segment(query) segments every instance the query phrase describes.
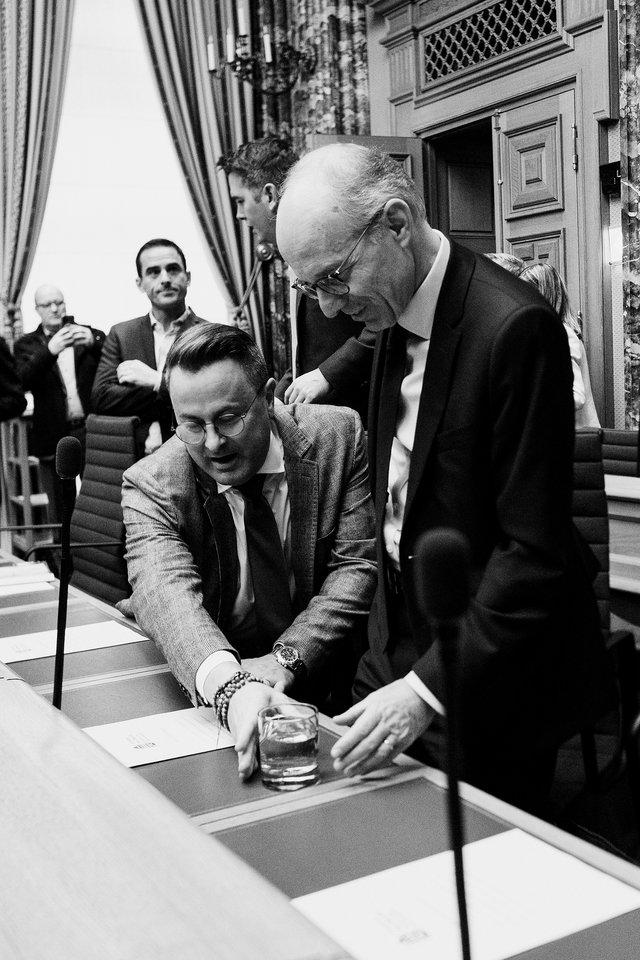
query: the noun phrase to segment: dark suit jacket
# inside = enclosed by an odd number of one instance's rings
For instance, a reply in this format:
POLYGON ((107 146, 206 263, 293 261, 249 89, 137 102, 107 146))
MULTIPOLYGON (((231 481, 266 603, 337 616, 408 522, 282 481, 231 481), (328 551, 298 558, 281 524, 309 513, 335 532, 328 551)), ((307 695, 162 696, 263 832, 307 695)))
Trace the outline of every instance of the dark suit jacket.
POLYGON ((26 407, 26 401, 16 368, 14 359, 5 340, 0 336, 0 421, 8 420, 19 416, 26 407))
MULTIPOLYGON (((91 396, 91 408, 94 413, 113 416, 138 416, 141 422, 137 429, 137 444, 140 455, 144 454, 144 444, 151 424, 157 420, 160 424, 163 442, 171 435, 172 410, 168 392, 163 384, 158 392, 151 388, 120 384, 117 377, 117 367, 122 361, 137 359, 156 370, 154 339, 149 314, 141 317, 115 324, 107 336, 96 375, 91 396)), ((190 312, 183 329, 205 321, 190 312)))
MULTIPOLYGON (((67 410, 66 389, 57 364, 57 356, 52 355, 47 346, 48 340, 41 324, 33 333, 26 334, 17 341, 14 348, 16 364, 24 389, 33 392, 34 408, 30 446, 32 453, 41 457, 54 455, 58 441, 67 433, 67 410)), ((94 339, 93 346, 87 347, 82 345, 74 346, 75 370, 78 393, 85 413, 88 413, 92 386, 105 337, 104 331, 91 328, 94 339)))
MULTIPOLYGON (((482 781, 477 773, 489 754, 494 758, 518 744, 523 751, 557 745, 600 711, 610 692, 595 603, 589 577, 575 551, 571 515, 574 418, 571 369, 566 336, 558 317, 536 293, 488 260, 452 243, 451 256, 438 301, 420 403, 400 549, 403 584, 412 623, 417 657, 413 669, 442 702, 444 690, 439 651, 418 616, 411 558, 421 532, 439 526, 454 526, 468 537, 472 558, 472 599, 469 614, 462 624, 458 657, 464 776, 474 782, 482 781)), ((370 425, 370 467, 376 508, 379 570, 385 560, 382 534, 389 456, 396 414, 383 389, 385 360, 398 330, 396 326, 379 337, 372 381, 370 425)), ((389 655, 395 641, 389 634, 384 580, 380 572, 376 606, 369 630, 372 654, 382 672, 392 678, 389 655)))
MULTIPOLYGON (((369 384, 376 336, 343 312, 332 318, 325 317, 317 301, 303 295, 299 295, 296 313, 297 337, 296 368, 298 375, 319 369, 331 386, 332 392, 325 402, 336 405, 346 405, 355 408, 365 421, 367 412, 369 384)), ((285 391, 292 381, 292 370, 288 369, 277 385, 276 394, 282 400, 285 391)))

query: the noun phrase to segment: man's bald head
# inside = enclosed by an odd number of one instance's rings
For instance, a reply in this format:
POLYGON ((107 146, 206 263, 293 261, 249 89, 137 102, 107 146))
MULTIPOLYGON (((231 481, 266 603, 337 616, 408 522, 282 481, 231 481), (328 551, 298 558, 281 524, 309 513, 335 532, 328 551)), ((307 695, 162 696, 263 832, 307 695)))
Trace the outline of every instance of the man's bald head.
POLYGON ((283 257, 304 283, 305 292, 317 295, 322 311, 331 318, 340 310, 374 330, 379 330, 395 322, 430 269, 439 243, 427 222, 423 200, 417 188, 398 162, 387 155, 355 144, 333 144, 308 153, 290 170, 279 205, 276 230, 278 247, 283 257), (341 290, 332 279, 338 275, 341 282, 341 290))
POLYGON ((52 333, 56 331, 61 325, 66 312, 66 305, 62 292, 56 285, 46 283, 39 286, 35 292, 35 305, 45 332, 52 333))

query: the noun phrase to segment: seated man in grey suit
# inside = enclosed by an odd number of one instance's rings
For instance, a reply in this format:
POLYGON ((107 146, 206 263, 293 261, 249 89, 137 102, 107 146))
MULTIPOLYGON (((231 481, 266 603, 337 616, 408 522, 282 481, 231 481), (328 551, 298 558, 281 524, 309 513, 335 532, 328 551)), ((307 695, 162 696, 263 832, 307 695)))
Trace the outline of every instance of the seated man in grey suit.
POLYGON ((274 399, 275 383, 254 340, 237 328, 205 324, 184 333, 167 354, 165 374, 177 423, 174 436, 155 453, 131 467, 124 475, 123 498, 129 577, 134 592, 124 608, 161 648, 174 675, 193 703, 211 704, 235 737, 240 777, 247 778, 255 769, 257 712, 263 707, 291 695, 321 703, 337 671, 346 670, 352 638, 369 613, 376 580, 373 518, 361 421, 351 408, 284 405, 274 399), (260 478, 258 498, 274 530, 276 557, 265 573, 260 573, 253 547, 256 504, 247 488, 260 478), (277 585, 271 579, 279 564, 281 575, 277 585))
POLYGON ((171 435, 171 409, 167 392, 162 380, 162 371, 166 354, 178 334, 192 325, 205 322, 186 306, 186 295, 191 279, 182 250, 171 240, 156 238, 145 243, 136 255, 137 287, 149 298, 150 310, 146 315, 113 325, 105 341, 91 396, 91 406, 94 413, 113 416, 138 416, 141 422, 137 434, 139 457, 152 452, 171 435))

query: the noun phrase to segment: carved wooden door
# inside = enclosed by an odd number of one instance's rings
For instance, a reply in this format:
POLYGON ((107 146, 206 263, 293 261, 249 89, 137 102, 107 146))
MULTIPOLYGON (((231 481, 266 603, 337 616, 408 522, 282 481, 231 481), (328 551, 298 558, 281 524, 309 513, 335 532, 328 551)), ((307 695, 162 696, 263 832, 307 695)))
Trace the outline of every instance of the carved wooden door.
POLYGON ((496 230, 497 248, 514 254, 527 261, 549 261, 559 270, 567 283, 573 305, 578 310, 580 302, 580 286, 577 171, 579 162, 574 90, 538 98, 520 106, 496 110, 493 118, 496 230))

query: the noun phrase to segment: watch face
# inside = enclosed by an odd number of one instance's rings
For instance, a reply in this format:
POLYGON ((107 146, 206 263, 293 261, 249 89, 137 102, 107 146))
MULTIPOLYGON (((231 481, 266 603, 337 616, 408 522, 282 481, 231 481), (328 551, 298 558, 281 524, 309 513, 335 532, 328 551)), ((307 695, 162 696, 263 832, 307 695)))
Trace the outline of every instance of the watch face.
POLYGON ((277 659, 284 665, 288 665, 294 663, 299 659, 297 650, 289 645, 282 645, 276 652, 277 659))

